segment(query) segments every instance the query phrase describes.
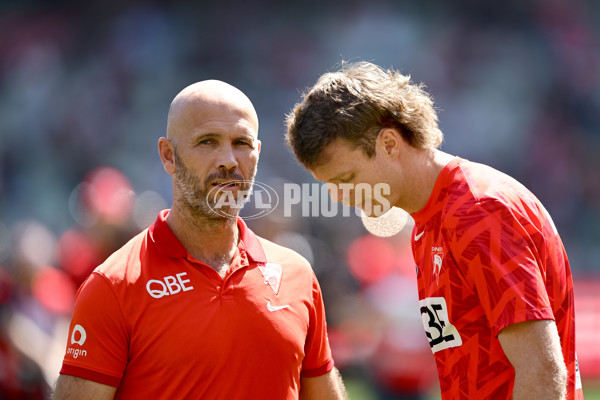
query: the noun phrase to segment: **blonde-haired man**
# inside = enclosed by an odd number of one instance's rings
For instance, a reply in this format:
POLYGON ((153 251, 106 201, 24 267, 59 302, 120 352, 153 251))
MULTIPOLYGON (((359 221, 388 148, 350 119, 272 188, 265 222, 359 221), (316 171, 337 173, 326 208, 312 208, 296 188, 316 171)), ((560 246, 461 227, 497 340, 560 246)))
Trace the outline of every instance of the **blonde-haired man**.
POLYGON ((536 197, 518 182, 493 168, 456 157, 438 149, 443 139, 431 98, 421 85, 414 85, 409 78, 393 70, 384 70, 373 63, 344 64, 340 71, 324 74, 287 116, 287 141, 298 159, 318 180, 330 183, 332 197, 371 213, 375 205, 399 207, 411 214, 415 222, 411 247, 417 266, 419 306, 428 340, 437 363, 442 395, 446 399, 583 399, 576 358, 573 286, 570 268, 562 242, 550 217, 536 197), (364 191, 347 190, 348 185, 390 185, 384 201, 375 202, 365 198, 364 191))

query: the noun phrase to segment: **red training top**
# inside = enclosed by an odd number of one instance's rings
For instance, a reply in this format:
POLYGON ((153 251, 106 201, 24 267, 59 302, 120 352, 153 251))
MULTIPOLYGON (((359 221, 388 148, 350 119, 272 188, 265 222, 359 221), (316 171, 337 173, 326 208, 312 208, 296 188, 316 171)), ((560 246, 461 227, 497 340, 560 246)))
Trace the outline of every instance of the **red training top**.
POLYGON ((504 327, 523 321, 548 319, 556 322, 568 373, 568 400, 583 399, 576 358, 573 283, 565 250, 550 216, 533 194, 515 180, 490 167, 456 158, 442 170, 426 206, 413 215, 415 223, 412 245, 417 267, 420 307, 426 333, 438 367, 442 399, 510 399, 514 384, 514 369, 504 354, 497 336, 504 327))
POLYGON ((327 373, 334 367, 327 336, 325 315, 319 284, 308 262, 296 253, 256 236, 239 218, 240 239, 237 251, 224 280, 209 266, 191 257, 166 224, 167 209, 160 213, 156 222, 111 256, 91 274, 78 291, 61 374, 71 375, 118 387, 115 399, 298 399, 300 376, 313 377, 327 373))

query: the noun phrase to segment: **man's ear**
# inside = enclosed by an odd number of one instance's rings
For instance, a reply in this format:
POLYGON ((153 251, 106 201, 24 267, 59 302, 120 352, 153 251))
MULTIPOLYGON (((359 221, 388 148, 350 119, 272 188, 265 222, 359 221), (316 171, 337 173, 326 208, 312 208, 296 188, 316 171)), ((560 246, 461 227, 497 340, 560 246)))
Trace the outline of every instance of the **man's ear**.
POLYGON ((396 129, 392 128, 383 128, 380 132, 377 138, 376 145, 377 150, 390 157, 394 158, 398 156, 400 149, 401 141, 403 140, 400 134, 396 129))
POLYGON ((163 164, 165 171, 171 175, 175 174, 175 163, 174 146, 171 140, 165 137, 161 137, 158 142, 158 149, 159 155, 163 164))

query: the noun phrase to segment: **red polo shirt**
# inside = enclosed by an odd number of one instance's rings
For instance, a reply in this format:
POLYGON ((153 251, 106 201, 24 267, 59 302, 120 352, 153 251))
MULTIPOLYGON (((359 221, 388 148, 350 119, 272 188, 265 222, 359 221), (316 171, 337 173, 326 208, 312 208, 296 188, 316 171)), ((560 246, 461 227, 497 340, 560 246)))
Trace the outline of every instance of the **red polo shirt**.
POLYGON ((327 338, 325 316, 319 284, 308 262, 296 253, 257 236, 239 219, 238 224, 241 234, 238 249, 224 279, 209 266, 191 257, 166 224, 167 210, 161 212, 153 225, 135 237, 98 267, 80 288, 77 297, 61 374, 67 374, 118 387, 115 399, 144 398, 163 399, 186 398, 209 399, 298 399, 300 375, 310 377, 325 374, 334 367, 327 338))

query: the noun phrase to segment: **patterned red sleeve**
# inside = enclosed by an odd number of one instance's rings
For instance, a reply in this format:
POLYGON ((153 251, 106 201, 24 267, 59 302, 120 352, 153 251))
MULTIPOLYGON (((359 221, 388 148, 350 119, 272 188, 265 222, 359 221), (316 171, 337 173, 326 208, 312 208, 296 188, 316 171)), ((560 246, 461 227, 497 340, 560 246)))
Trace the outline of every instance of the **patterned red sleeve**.
POLYGON ((527 218, 523 218, 499 201, 490 200, 478 203, 470 209, 458 220, 453 237, 456 261, 471 287, 477 294, 491 326, 493 335, 497 335, 504 328, 515 323, 531 320, 554 319, 553 313, 544 282, 543 257, 539 254, 532 237, 537 231, 527 218))

